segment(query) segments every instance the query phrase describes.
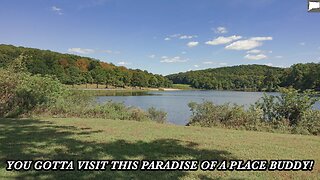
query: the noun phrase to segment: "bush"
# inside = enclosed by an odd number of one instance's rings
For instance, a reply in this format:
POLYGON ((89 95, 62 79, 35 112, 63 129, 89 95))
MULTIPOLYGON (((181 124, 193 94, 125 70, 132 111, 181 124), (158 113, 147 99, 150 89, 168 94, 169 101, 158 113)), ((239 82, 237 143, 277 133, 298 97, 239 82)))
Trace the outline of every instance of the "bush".
POLYGON ((149 108, 147 112, 148 112, 148 116, 150 119, 159 123, 163 123, 167 122, 167 113, 163 111, 159 110, 155 109, 157 108, 152 107, 150 108, 149 108))
POLYGON ((144 121, 151 120, 148 118, 148 114, 144 111, 138 108, 132 108, 130 111, 130 120, 140 121, 144 121))
POLYGON ((200 104, 192 102, 188 105, 192 112, 191 121, 186 125, 197 125, 205 127, 211 127, 215 126, 222 127, 238 129, 255 130, 260 130, 264 126, 265 126, 261 120, 261 112, 253 109, 245 110, 243 106, 234 105, 230 106, 229 104, 219 105, 215 105, 211 102, 206 101, 200 104))
POLYGON ((256 104, 257 107, 263 110, 263 117, 265 121, 274 121, 281 120, 285 119, 289 121, 290 126, 294 126, 298 124, 304 112, 311 110, 312 106, 318 101, 318 98, 314 97, 314 93, 310 91, 306 91, 300 94, 297 90, 291 89, 281 89, 281 96, 275 96, 269 95, 271 96, 264 95, 264 97, 259 101, 256 104))
POLYGON ((312 110, 312 107, 318 99, 309 91, 305 91, 304 93, 300 93, 296 90, 290 89, 283 90, 281 96, 270 96, 264 95, 264 97, 254 105, 253 105, 247 110, 242 106, 235 105, 231 106, 229 104, 219 105, 215 105, 211 102, 204 102, 200 104, 192 102, 188 104, 192 112, 191 121, 186 125, 196 125, 206 127, 211 127, 216 126, 237 129, 274 132, 291 133, 307 134, 320 135, 320 111, 316 110, 312 110))
POLYGON ((305 112, 304 112, 301 118, 301 120, 293 130, 294 133, 305 134, 320 135, 320 111, 318 110, 309 110, 305 112))
POLYGON ((0 117, 36 116, 70 117, 95 118, 100 118, 122 120, 127 120, 144 121, 153 119, 158 122, 162 122, 165 116, 163 112, 153 109, 148 113, 140 109, 127 107, 122 103, 109 102, 102 104, 98 104, 93 101, 93 96, 83 91, 74 91, 70 90, 56 79, 49 76, 31 75, 30 73, 22 72, 18 72, 15 67, 10 70, 0 69, 0 117))
POLYGON ((0 106, 1 104, 0 112, 0 116, 5 117, 15 117, 29 113, 35 109, 40 107, 44 108, 48 107, 52 105, 62 96, 66 94, 67 90, 59 81, 49 76, 32 75, 29 73, 20 72, 15 72, 8 70, 0 69, 0 106))

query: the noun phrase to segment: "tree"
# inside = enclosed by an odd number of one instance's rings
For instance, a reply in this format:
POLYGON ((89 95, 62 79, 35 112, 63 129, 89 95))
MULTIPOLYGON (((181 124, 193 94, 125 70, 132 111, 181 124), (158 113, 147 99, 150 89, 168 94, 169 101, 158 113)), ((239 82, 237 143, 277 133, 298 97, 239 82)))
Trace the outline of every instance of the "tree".
POLYGON ((95 68, 97 69, 92 69, 94 70, 90 71, 92 77, 94 81, 97 85, 97 89, 99 86, 99 84, 104 84, 106 80, 105 71, 102 70, 104 69, 99 68, 95 68))

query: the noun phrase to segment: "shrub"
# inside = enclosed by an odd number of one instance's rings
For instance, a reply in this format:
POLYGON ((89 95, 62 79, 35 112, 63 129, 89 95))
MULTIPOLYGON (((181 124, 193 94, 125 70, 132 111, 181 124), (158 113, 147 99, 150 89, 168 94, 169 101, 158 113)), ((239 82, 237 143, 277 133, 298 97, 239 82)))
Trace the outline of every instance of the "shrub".
POLYGON ((304 112, 301 118, 301 120, 293 130, 294 133, 305 134, 320 135, 320 111, 318 110, 309 110, 305 112, 304 112))
POLYGON ((54 104, 57 100, 57 99, 66 94, 67 89, 59 81, 48 76, 32 75, 30 73, 20 72, 15 72, 8 70, 0 69, 0 97, 1 101, 0 116, 7 117, 16 117, 21 115, 30 113, 30 112, 39 107, 44 108, 54 104))
POLYGON ((159 110, 155 109, 157 108, 152 107, 150 108, 149 108, 147 112, 148 112, 148 116, 150 119, 159 123, 165 123, 167 120, 167 113, 163 111, 159 110))
POLYGON ((138 108, 134 108, 130 109, 130 120, 140 121, 144 121, 151 120, 148 117, 147 113, 144 111, 138 108))
POLYGON ((259 101, 256 104, 257 107, 263 110, 263 117, 265 121, 272 121, 281 120, 285 119, 289 121, 290 126, 294 126, 298 124, 304 112, 311 109, 312 107, 319 98, 313 97, 314 93, 310 91, 306 91, 300 94, 297 90, 291 88, 289 89, 281 89, 281 96, 275 96, 269 95, 271 96, 264 95, 264 97, 259 101))
POLYGON ((282 94, 279 96, 268 96, 266 95, 254 105, 247 109, 242 106, 235 105, 231 106, 229 104, 219 105, 215 105, 211 102, 204 102, 200 104, 192 102, 189 105, 192 115, 190 121, 187 125, 195 125, 207 127, 216 126, 237 129, 242 129, 260 131, 307 134, 320 135, 320 111, 311 109, 317 99, 310 90, 300 94, 297 90, 289 89, 287 90, 282 90, 282 94))
POLYGON ((197 125, 205 127, 209 127, 218 126, 222 127, 239 129, 254 130, 260 130, 264 126, 261 120, 261 112, 253 109, 245 110, 243 106, 234 105, 230 106, 229 104, 219 105, 215 105, 211 102, 206 101, 200 104, 192 102, 188 105, 192 112, 191 121, 186 125, 197 125))

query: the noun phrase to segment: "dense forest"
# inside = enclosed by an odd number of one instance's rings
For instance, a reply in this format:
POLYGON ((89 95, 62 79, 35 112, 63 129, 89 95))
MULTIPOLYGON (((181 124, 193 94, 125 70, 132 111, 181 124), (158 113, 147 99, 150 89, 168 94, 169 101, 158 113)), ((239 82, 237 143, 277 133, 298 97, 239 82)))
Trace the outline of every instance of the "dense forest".
POLYGON ((69 54, 63 54, 46 50, 41 50, 32 48, 18 47, 10 45, 0 45, 0 68, 9 66, 18 60, 22 61, 27 71, 33 74, 52 75, 58 78, 62 83, 71 85, 78 84, 105 84, 106 86, 121 87, 131 86, 134 87, 171 87, 172 83, 179 84, 190 84, 193 88, 204 89, 229 90, 262 91, 275 91, 280 87, 287 87, 291 86, 301 90, 311 89, 320 91, 320 63, 294 64, 289 68, 284 68, 272 67, 264 65, 242 65, 230 67, 225 67, 202 70, 192 71, 164 76, 151 73, 137 69, 128 69, 122 66, 116 66, 113 64, 100 61, 96 59, 69 54))
POLYGON ((6 68, 6 67, 11 65, 18 60, 22 61, 27 71, 33 74, 50 75, 57 77, 62 83, 71 85, 78 84, 84 84, 88 83, 103 84, 107 86, 122 87, 128 86, 137 87, 172 87, 172 82, 162 75, 153 74, 148 72, 137 69, 133 70, 122 66, 116 66, 113 64, 104 62, 91 58, 68 54, 63 54, 46 50, 41 50, 32 48, 18 47, 10 45, 0 45, 0 67, 6 68))
POLYGON ((167 77, 175 83, 184 84, 188 84, 195 88, 204 89, 234 90, 268 91, 276 91, 280 87, 287 87, 291 86, 296 89, 305 90, 307 89, 320 90, 320 63, 308 63, 306 64, 297 64, 293 65, 289 68, 280 68, 263 65, 242 65, 230 67, 224 67, 212 69, 200 70, 168 75, 167 77))

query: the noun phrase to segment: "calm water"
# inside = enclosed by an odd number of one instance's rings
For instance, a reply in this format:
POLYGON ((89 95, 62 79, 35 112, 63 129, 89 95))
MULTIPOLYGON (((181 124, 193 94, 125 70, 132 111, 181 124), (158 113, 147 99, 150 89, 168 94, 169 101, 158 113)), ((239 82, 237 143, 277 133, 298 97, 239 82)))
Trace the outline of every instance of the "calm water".
MULTIPOLYGON (((191 113, 187 105, 191 101, 200 103, 205 100, 214 102, 215 104, 234 103, 247 106, 255 102, 264 95, 262 92, 247 92, 225 91, 206 91, 194 90, 192 91, 177 91, 155 92, 148 92, 144 95, 138 96, 97 96, 97 102, 102 103, 111 100, 117 102, 124 102, 126 105, 131 106, 139 107, 143 109, 147 109, 153 107, 166 111, 168 114, 168 121, 173 124, 184 125, 187 123, 191 113)), ((318 102, 315 107, 320 110, 320 105, 318 102)), ((276 95, 279 93, 267 93, 272 95, 276 95)))

